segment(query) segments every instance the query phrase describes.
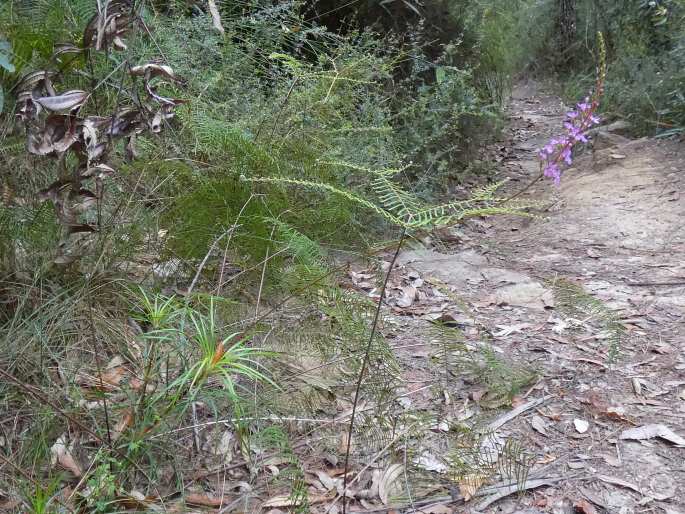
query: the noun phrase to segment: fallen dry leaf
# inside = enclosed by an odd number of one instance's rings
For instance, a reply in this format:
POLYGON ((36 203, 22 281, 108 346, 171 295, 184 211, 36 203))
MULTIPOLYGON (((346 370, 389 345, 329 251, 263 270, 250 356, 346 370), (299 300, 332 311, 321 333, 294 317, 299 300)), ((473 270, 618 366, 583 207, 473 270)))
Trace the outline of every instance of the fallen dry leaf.
POLYGON ((621 461, 616 457, 612 455, 603 455, 602 457, 607 464, 613 467, 620 467, 621 465, 621 461))
POLYGON ((597 511, 593 505, 585 499, 581 499, 573 503, 573 507, 575 512, 581 514, 597 514, 597 511))
POLYGON ((220 497, 208 494, 196 493, 192 493, 185 496, 185 502, 189 504, 210 507, 218 507, 225 506, 235 499, 224 496, 220 497))
POLYGON ((72 454, 72 449, 67 446, 66 441, 66 434, 64 434, 58 438, 51 448, 52 461, 53 465, 58 463, 64 468, 70 471, 74 476, 78 477, 82 476, 83 472, 81 467, 72 454))
POLYGON ((427 471, 433 471, 439 473, 447 473, 447 465, 432 454, 428 452, 424 452, 414 461, 418 466, 427 471))
POLYGON ((323 471, 318 470, 315 472, 319 480, 324 487, 326 491, 329 491, 336 488, 336 480, 332 478, 326 473, 323 471))
POLYGON ((522 324, 508 325, 496 325, 496 328, 500 329, 499 332, 494 333, 493 336, 500 338, 506 337, 514 333, 518 333, 531 326, 529 323, 520 323, 522 324))
POLYGON ((660 438, 668 441, 678 446, 685 447, 685 439, 675 433, 669 428, 662 424, 650 424, 623 431, 620 435, 620 439, 641 440, 656 438, 660 438))
POLYGON ((576 430, 581 434, 583 434, 587 432, 589 428, 589 424, 586 420, 578 419, 574 419, 573 423, 576 430))
POLYGON ((388 505, 390 494, 392 492, 394 483, 402 474, 404 470, 403 465, 395 463, 390 465, 384 472, 380 481, 379 482, 379 496, 383 504, 388 505))
MULTIPOLYGON (((296 498, 291 495, 279 495, 273 497, 262 504, 262 508, 292 507, 302 506, 305 502, 305 499, 298 497, 296 498)), ((309 494, 306 500, 309 504, 319 503, 327 501, 332 497, 329 495, 319 495, 309 494)))
POLYGON ((478 490, 485 482, 487 477, 481 474, 475 474, 464 477, 458 484, 459 491, 465 501, 469 501, 475 495, 478 490))
POLYGON ((536 431, 545 436, 548 436, 546 428, 547 428, 547 424, 542 417, 538 415, 534 415, 531 420, 531 425, 536 431))
POLYGON ((133 409, 127 409, 123 412, 121 417, 113 429, 111 433, 111 439, 114 443, 121 435, 125 429, 129 427, 132 423, 134 418, 133 409))
POLYGON ((672 493, 664 494, 660 494, 653 491, 643 491, 638 485, 616 477, 604 475, 596 475, 596 478, 604 482, 623 487, 630 489, 642 495, 646 494, 655 500, 662 501, 672 497, 673 495, 672 493))
POLYGON ((401 288, 403 294, 397 299, 396 306, 403 308, 407 308, 411 306, 416 298, 417 288, 413 286, 405 286, 401 288))

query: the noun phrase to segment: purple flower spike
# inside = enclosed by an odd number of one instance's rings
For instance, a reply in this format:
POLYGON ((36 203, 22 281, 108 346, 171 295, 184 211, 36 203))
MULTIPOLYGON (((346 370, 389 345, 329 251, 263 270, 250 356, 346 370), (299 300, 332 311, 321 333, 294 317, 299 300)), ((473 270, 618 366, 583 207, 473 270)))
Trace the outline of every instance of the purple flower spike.
POLYGON ((538 153, 544 176, 553 180, 556 185, 560 183, 562 172, 562 165, 570 166, 573 162, 572 153, 573 148, 576 144, 589 142, 585 132, 592 126, 600 123, 600 118, 593 113, 599 105, 597 99, 585 98, 583 102, 577 103, 577 109, 567 112, 563 125, 566 130, 566 135, 551 139, 538 153))

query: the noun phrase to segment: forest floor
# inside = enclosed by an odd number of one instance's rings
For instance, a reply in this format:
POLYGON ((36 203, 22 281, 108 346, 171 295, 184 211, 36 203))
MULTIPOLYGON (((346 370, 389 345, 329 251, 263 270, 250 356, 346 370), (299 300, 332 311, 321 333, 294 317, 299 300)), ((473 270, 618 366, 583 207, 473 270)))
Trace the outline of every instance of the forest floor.
MULTIPOLYGON (((685 513, 685 203, 680 196, 685 187, 685 147, 676 141, 632 140, 605 129, 595 133, 594 148, 578 156, 557 187, 546 180, 530 183, 539 173, 537 150, 561 130, 567 105, 536 82, 519 84, 508 107, 508 127, 482 158, 496 164, 495 180, 508 179, 501 194, 507 196, 525 190, 520 197, 537 202, 536 216, 475 218, 455 228, 408 240, 390 274, 380 330, 396 359, 375 353, 364 381, 352 433, 350 467, 345 462, 356 368, 342 366, 349 354, 338 354, 328 363, 309 344, 350 343, 355 360, 360 353, 337 328, 335 312, 299 343, 277 354, 286 360, 273 364, 287 380, 277 411, 298 414, 281 419, 260 405, 254 388, 255 421, 280 423, 292 432, 292 447, 282 442, 276 429, 253 438, 234 419, 194 401, 191 424, 174 425, 147 438, 155 467, 155 477, 115 501, 116 505, 159 512, 240 512, 341 514, 343 496, 350 498, 346 513, 510 514, 685 513)), ((69 416, 70 430, 55 440, 50 432, 51 467, 61 470, 58 493, 67 507, 81 485, 88 483, 88 494, 115 478, 106 460, 91 474, 79 462, 97 463, 105 439, 85 429, 102 406, 112 406, 114 441, 133 420, 126 390, 134 400, 145 382, 137 377, 141 333, 129 319, 120 326, 103 317, 118 346, 104 371, 76 348, 65 350, 68 360, 49 372, 55 392, 73 403, 59 415, 69 416), (87 392, 98 384, 110 395, 108 403, 87 392), (73 423, 76 403, 88 413, 84 422, 73 423), (74 369, 73 388, 63 372, 74 369)), ((381 258, 386 266, 356 260, 341 281, 353 294, 376 299, 393 254, 389 249, 381 258)), ((296 300, 284 317, 293 345, 298 341, 297 321, 323 315, 296 300)), ((12 434, 30 433, 19 425, 38 419, 18 411, 5 417, 0 446, 12 448, 12 434)), ((0 512, 26 512, 23 502, 0 482, 0 512)), ((368 310, 359 316, 361 344, 367 346, 368 310)), ((222 398, 222 389, 216 381, 211 398, 222 398)), ((21 386, 38 399, 48 394, 21 386)))
MULTIPOLYGON (((435 413, 449 421, 482 418, 497 432, 497 440, 517 440, 532 458, 524 493, 511 495, 490 487, 469 501, 423 507, 423 512, 572 513, 684 512, 685 498, 685 202, 680 196, 685 184, 685 161, 682 143, 645 139, 631 140, 613 132, 596 133, 594 149, 578 157, 558 188, 545 179, 530 187, 522 196, 542 202, 537 218, 496 217, 470 222, 442 238, 429 238, 402 251, 389 282, 388 301, 392 311, 384 330, 402 363, 409 408, 435 413), (455 329, 455 338, 471 350, 487 343, 501 369, 481 368, 481 376, 449 374, 442 396, 424 385, 436 381, 436 357, 442 350, 428 322, 438 319, 455 329), (526 384, 527 369, 533 369, 536 377, 526 384), (500 395, 509 392, 508 404, 500 395)), ((509 104, 509 125, 500 142, 491 148, 491 158, 499 163, 497 178, 508 178, 505 195, 521 190, 540 172, 535 151, 561 130, 567 106, 533 82, 518 85, 509 104)), ((438 445, 424 460, 425 468, 439 473, 447 470, 441 465, 438 445)), ((351 274, 354 283, 363 290, 364 269, 351 274)), ((471 494, 466 484, 459 484, 462 498, 471 494)), ((486 478, 473 484, 488 486, 486 478)))

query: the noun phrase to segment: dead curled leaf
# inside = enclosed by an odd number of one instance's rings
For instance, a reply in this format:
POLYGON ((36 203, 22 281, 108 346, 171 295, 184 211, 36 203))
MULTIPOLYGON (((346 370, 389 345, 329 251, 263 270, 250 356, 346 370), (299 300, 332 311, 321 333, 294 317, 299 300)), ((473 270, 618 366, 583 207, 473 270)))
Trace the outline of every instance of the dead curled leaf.
POLYGON ((89 21, 84 32, 83 41, 84 47, 99 50, 103 50, 112 44, 117 49, 121 50, 126 49, 126 46, 121 38, 129 29, 131 24, 131 19, 129 15, 131 11, 131 0, 111 0, 103 4, 98 12, 89 21))
POLYGON ((64 153, 77 141, 78 137, 75 120, 72 116, 54 114, 47 117, 45 123, 43 130, 28 132, 27 148, 30 153, 37 155, 48 155, 54 152, 58 154, 64 153))
POLYGON ((129 69, 132 76, 144 77, 147 82, 152 78, 159 76, 175 81, 181 80, 176 75, 170 66, 156 63, 146 63, 146 64, 135 66, 129 69))
POLYGON ((69 471, 75 476, 78 477, 82 476, 83 472, 80 465, 72 455, 73 445, 67 446, 66 442, 67 438, 66 434, 64 434, 58 438, 51 448, 52 463, 53 465, 58 464, 69 471))
POLYGON ((47 110, 55 112, 71 111, 81 107, 90 96, 87 92, 80 90, 71 90, 59 95, 34 98, 34 101, 47 110))

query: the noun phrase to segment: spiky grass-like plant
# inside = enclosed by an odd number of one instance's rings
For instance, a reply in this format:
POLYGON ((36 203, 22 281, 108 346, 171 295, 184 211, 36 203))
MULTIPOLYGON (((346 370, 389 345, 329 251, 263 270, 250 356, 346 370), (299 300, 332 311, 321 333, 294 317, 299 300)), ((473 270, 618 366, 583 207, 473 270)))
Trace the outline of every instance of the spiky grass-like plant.
POLYGON ((149 326, 152 331, 156 331, 168 326, 171 321, 179 313, 176 297, 172 295, 166 298, 160 295, 148 293, 145 289, 139 286, 137 294, 138 298, 138 304, 132 316, 136 320, 149 326))
POLYGON ((211 302, 209 314, 206 318, 196 313, 191 313, 190 319, 194 329, 194 333, 191 340, 196 343, 200 353, 199 358, 177 381, 177 385, 186 384, 189 391, 193 394, 211 377, 218 376, 232 397, 237 397, 235 377, 239 375, 258 382, 266 382, 273 386, 278 387, 260 368, 264 367, 255 359, 270 355, 272 353, 259 348, 253 348, 246 345, 245 337, 238 331, 223 338, 219 337, 215 318, 213 301, 211 302))

